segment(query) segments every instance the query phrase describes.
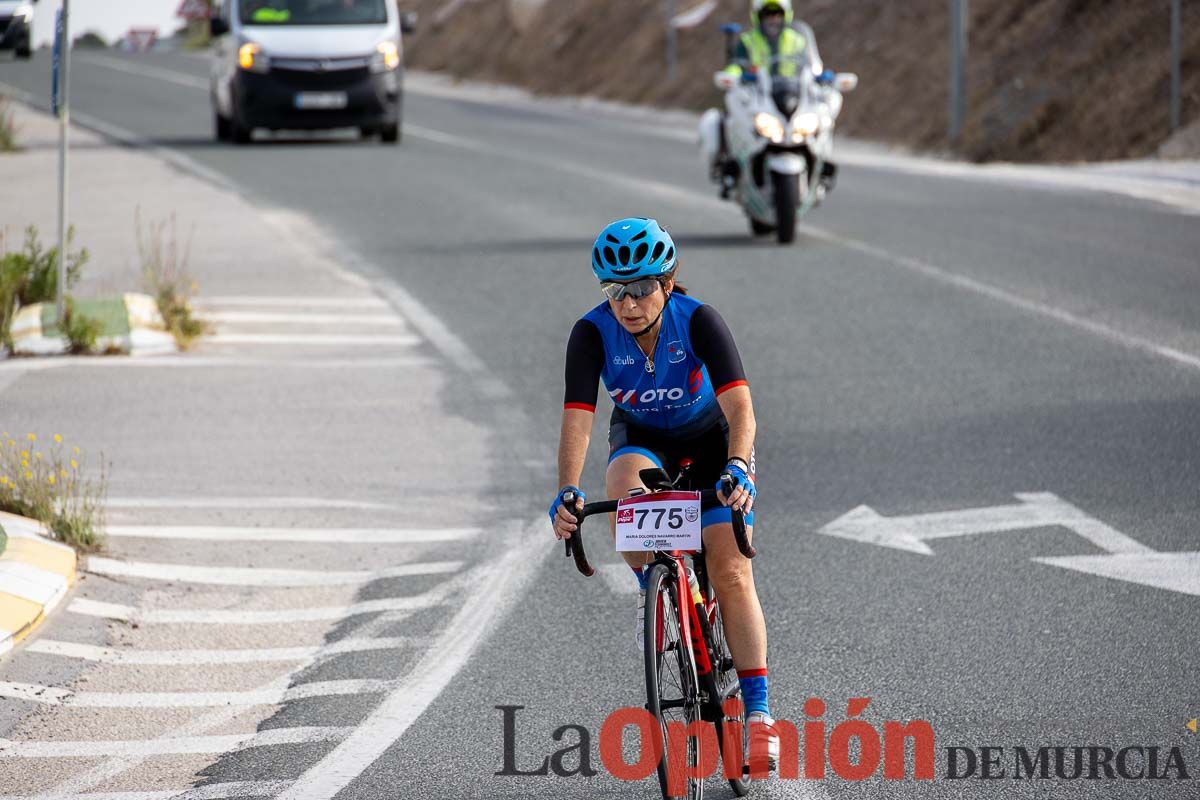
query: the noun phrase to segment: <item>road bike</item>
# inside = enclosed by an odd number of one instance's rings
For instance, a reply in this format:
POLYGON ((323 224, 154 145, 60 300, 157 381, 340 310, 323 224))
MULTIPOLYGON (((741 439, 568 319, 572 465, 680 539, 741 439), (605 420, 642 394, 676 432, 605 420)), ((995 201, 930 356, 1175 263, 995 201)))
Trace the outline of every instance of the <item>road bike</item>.
MULTIPOLYGON (((708 580, 703 551, 653 551, 646 579, 645 648, 646 708, 659 722, 657 774, 663 797, 669 800, 679 797, 698 800, 703 797, 704 779, 697 768, 704 762, 702 735, 686 735, 684 779, 675 776, 675 786, 686 786, 685 794, 672 794, 670 771, 673 765, 668 749, 672 741, 667 724, 677 722, 685 726, 703 721, 714 725, 722 764, 734 794, 741 798, 749 793, 752 776, 748 758, 749 734, 740 697, 740 686, 725 635, 718 598, 708 580), (696 585, 691 584, 685 560, 690 558, 696 585)), ((564 506, 576 517, 578 528, 565 542, 566 552, 584 576, 594 575, 583 544, 582 523, 588 516, 617 512, 617 499, 587 503, 579 513, 573 511, 575 499, 564 495, 564 506)), ((642 470, 639 475, 651 494, 689 489, 690 460, 684 458, 674 480, 661 468, 642 470)), ((733 510, 733 530, 739 550, 748 559, 757 554, 748 540, 742 512, 733 510)), ((714 489, 700 492, 702 509, 722 505, 714 489)), ((732 491, 732 482, 725 483, 724 492, 732 491)), ((676 728, 675 742, 682 731, 676 728)), ((640 489, 630 495, 644 494, 640 489)))

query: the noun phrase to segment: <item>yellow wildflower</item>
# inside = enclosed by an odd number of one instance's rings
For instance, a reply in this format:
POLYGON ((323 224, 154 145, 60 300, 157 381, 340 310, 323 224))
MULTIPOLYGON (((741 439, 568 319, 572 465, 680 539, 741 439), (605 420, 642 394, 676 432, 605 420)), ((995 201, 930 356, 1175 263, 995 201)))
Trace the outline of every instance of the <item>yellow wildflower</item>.
POLYGON ((67 478, 69 475, 68 471, 64 468, 60 470, 60 476, 63 478, 67 478))
POLYGON ((27 435, 27 439, 32 442, 36 441, 38 439, 37 438, 36 434, 32 433, 28 433, 27 435))
POLYGON ((33 476, 32 472, 26 471, 25 474, 25 478, 30 481, 33 477, 33 476))
POLYGON ((49 475, 48 477, 47 475, 47 480, 50 485, 54 485, 56 481, 56 479, 54 475, 49 475))
POLYGON ((35 451, 34 456, 36 460, 41 460, 42 458, 42 453, 40 452, 36 452, 35 451))
POLYGON ((78 464, 76 460, 71 458, 70 463, 72 469, 78 469, 78 464))
POLYGON ((21 461, 21 465, 24 469, 29 467, 29 462, 26 458, 21 461))
POLYGON ((62 436, 59 434, 54 434, 53 438, 56 443, 61 443, 62 441, 62 436))
POLYGON ((29 451, 25 450, 21 451, 21 453, 22 459, 27 459, 29 456, 29 451))
POLYGON ((73 449, 73 451, 75 455, 79 455, 80 453, 80 448, 76 445, 73 449))

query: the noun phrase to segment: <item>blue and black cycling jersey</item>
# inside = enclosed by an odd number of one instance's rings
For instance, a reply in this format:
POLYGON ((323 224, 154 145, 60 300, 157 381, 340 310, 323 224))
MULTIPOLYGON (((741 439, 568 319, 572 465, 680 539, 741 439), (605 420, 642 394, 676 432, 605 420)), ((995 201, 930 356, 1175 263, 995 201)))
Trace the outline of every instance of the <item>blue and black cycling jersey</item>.
POLYGON ((565 407, 595 411, 600 379, 625 420, 638 426, 682 438, 698 435, 724 419, 716 397, 731 388, 747 385, 743 366, 730 330, 715 309, 677 291, 665 303, 651 371, 647 357, 613 314, 607 301, 595 307, 575 324, 567 346, 565 407))

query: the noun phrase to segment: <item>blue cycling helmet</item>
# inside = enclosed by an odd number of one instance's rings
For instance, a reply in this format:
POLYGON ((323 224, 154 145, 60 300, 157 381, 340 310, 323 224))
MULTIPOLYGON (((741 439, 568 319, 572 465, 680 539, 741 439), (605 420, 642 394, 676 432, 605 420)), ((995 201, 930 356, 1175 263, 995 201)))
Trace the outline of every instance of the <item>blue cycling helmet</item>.
POLYGON ((592 252, 592 269, 597 278, 602 281, 629 281, 647 277, 655 277, 671 273, 676 265, 676 249, 671 236, 654 219, 631 217, 612 222, 601 231, 595 241, 592 252))

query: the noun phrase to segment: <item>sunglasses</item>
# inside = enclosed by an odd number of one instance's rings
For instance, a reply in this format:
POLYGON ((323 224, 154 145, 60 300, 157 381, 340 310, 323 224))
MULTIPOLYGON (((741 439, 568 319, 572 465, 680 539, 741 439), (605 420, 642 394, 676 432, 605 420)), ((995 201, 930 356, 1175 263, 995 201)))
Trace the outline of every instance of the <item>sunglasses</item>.
POLYGON ((661 282, 655 278, 645 278, 628 283, 614 282, 601 282, 601 288, 606 297, 615 301, 620 301, 628 296, 635 300, 639 300, 652 294, 661 286, 661 282))

